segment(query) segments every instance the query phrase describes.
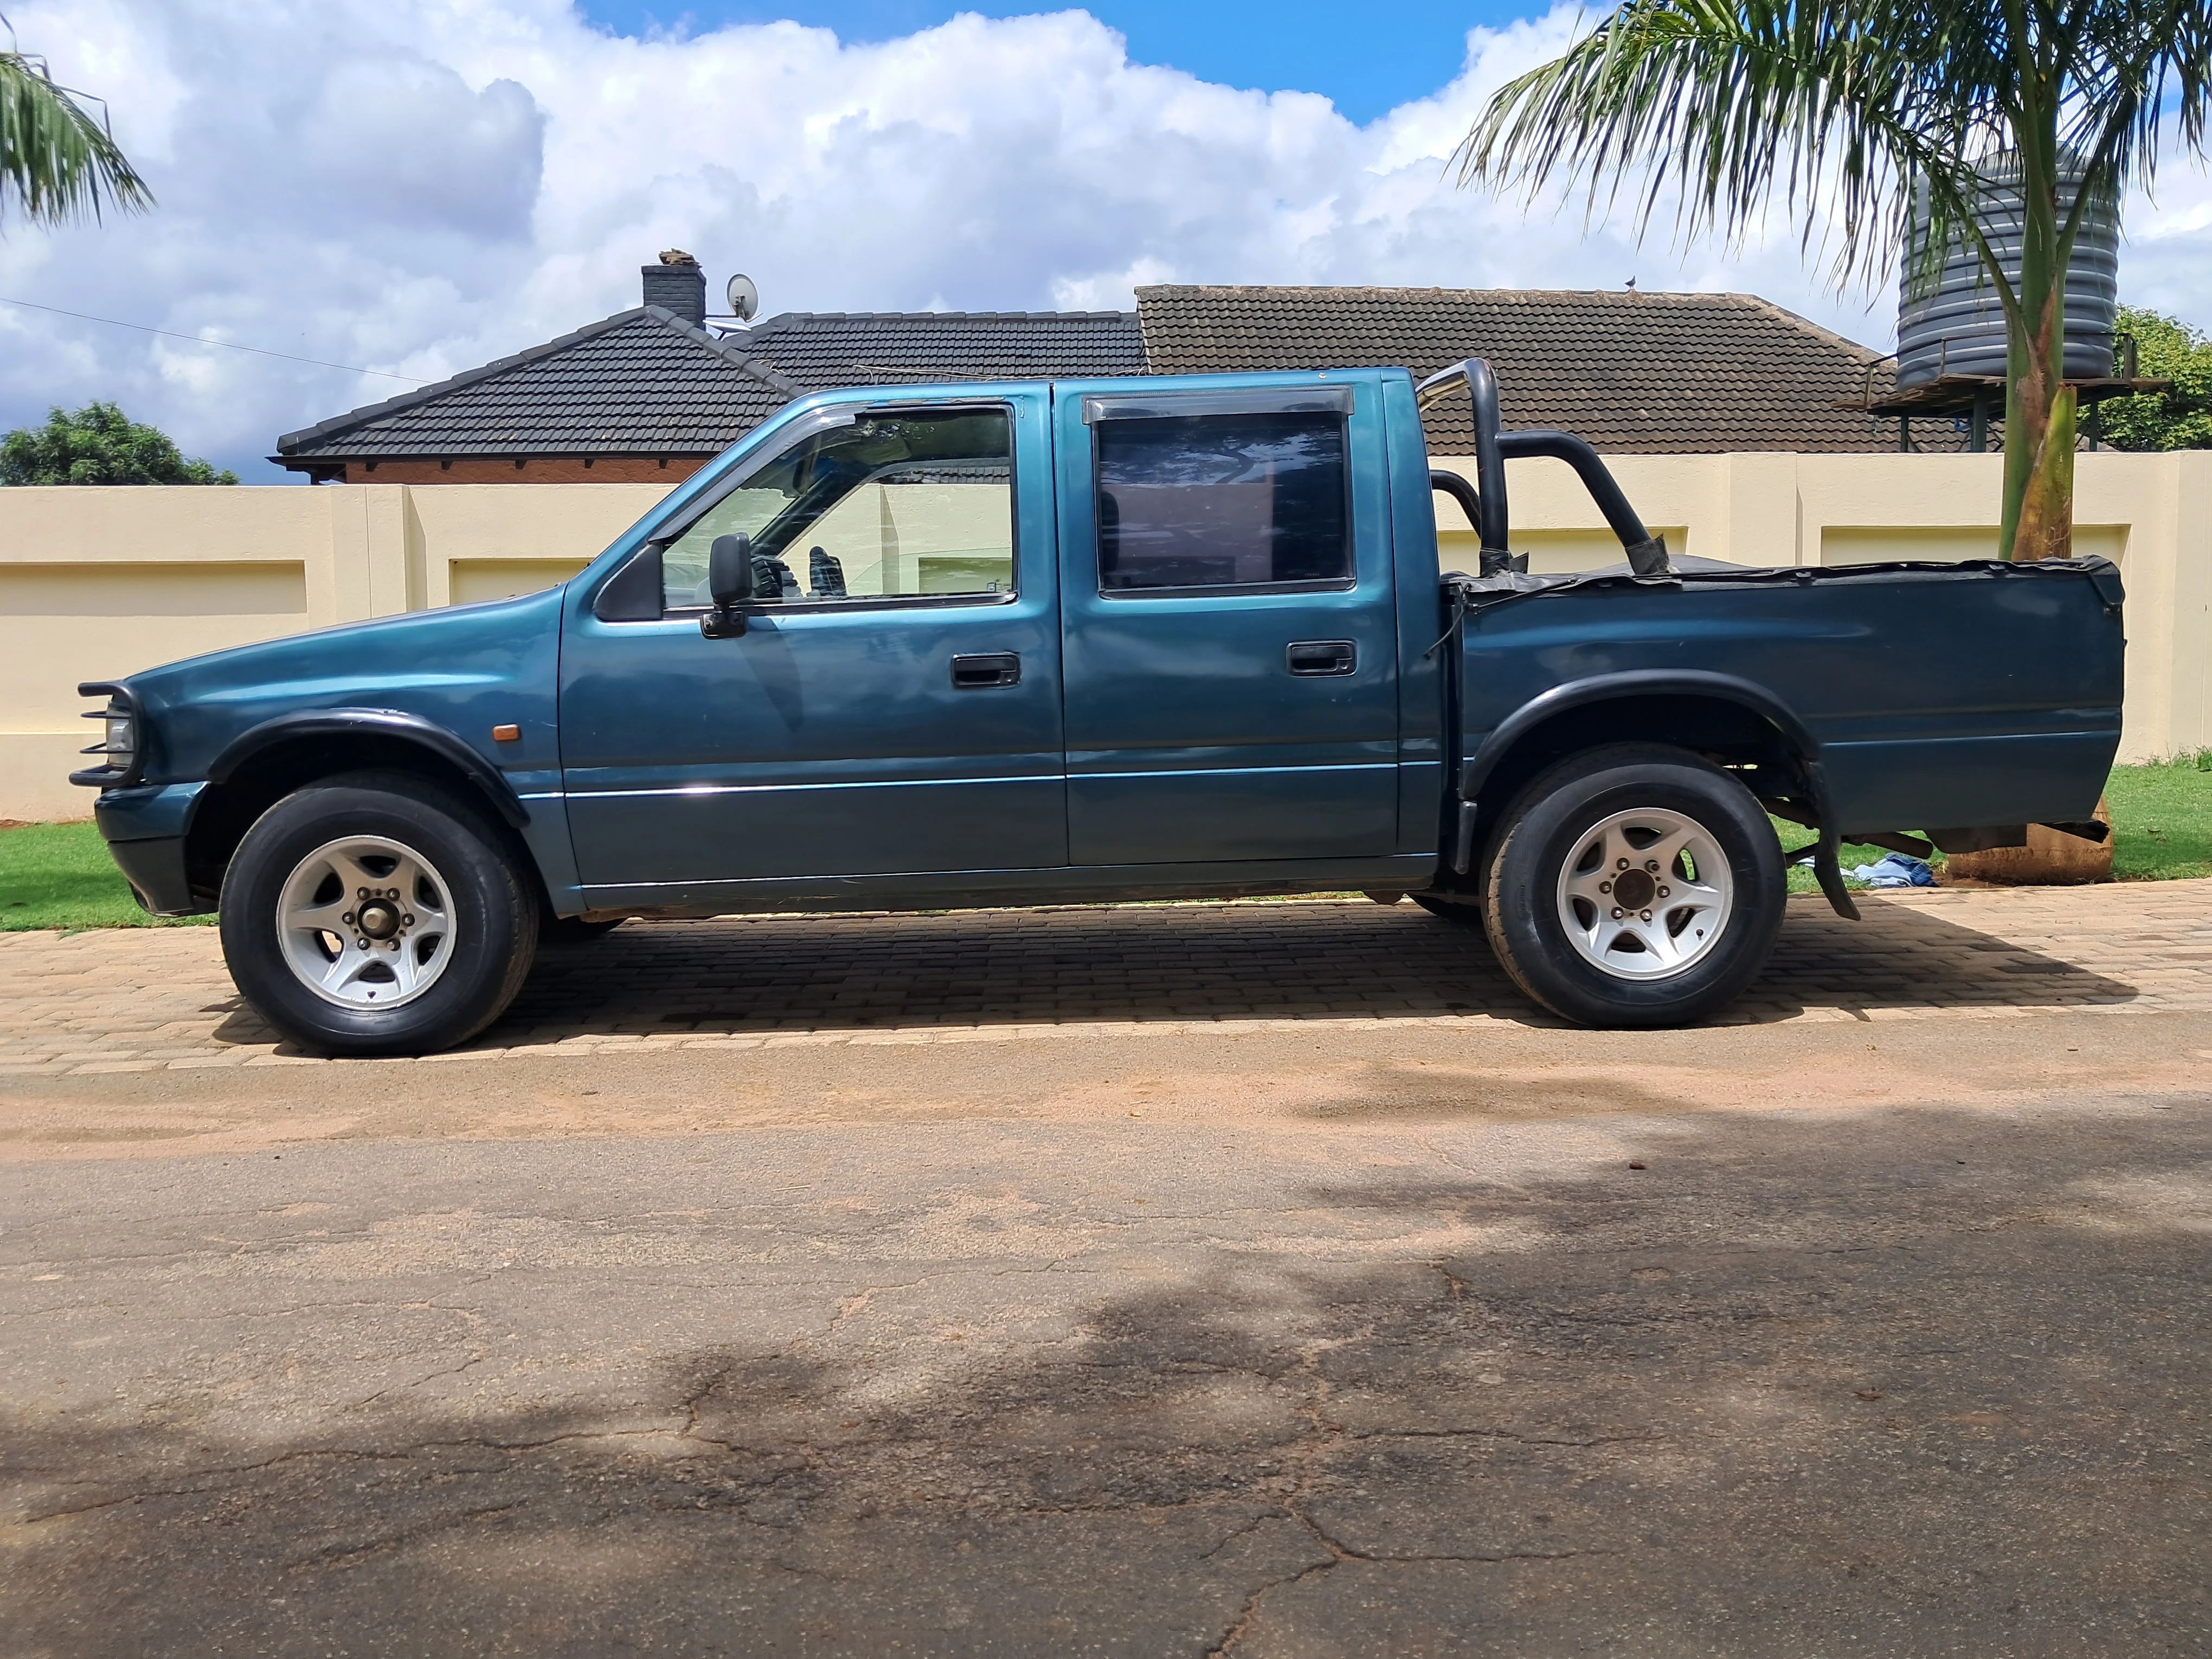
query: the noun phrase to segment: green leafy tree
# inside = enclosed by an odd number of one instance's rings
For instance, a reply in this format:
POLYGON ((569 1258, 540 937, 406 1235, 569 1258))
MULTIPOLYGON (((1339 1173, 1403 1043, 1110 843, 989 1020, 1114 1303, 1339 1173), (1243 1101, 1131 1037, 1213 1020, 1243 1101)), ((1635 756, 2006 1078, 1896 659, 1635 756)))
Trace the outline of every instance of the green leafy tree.
POLYGON ((0 485, 42 485, 237 484, 235 473, 216 470, 206 460, 184 459, 174 442, 155 427, 131 422, 114 404, 94 401, 70 413, 54 407, 43 427, 16 428, 0 441, 0 485))
POLYGON ((2202 157, 2212 88, 2212 4, 2206 0, 1624 0, 1564 54, 1506 84, 1474 123, 1461 149, 1462 182, 1522 183, 1529 191, 1586 174, 1590 209, 1610 208, 1630 189, 1639 234, 1670 199, 1683 237, 1716 229, 1740 240, 1776 204, 1801 221, 1804 247, 1823 242, 1838 285, 1886 271, 1908 231, 1912 182, 1924 184, 1934 217, 1925 271, 1954 240, 1974 250, 2002 302, 2009 336, 2001 555, 2026 560, 2070 552, 2076 400, 2063 382, 2063 281, 2085 209, 2151 179, 2166 138, 2202 157), (2023 253, 2017 281, 2002 268, 1977 217, 1984 165, 2008 152, 2023 183, 2023 253), (2079 167, 2082 187, 2062 192, 2061 172, 2079 167))
POLYGON ((9 46, 0 52, 0 223, 11 203, 31 222, 57 227, 86 216, 100 218, 104 204, 125 210, 142 210, 153 204, 152 193, 116 144, 104 112, 96 117, 86 105, 98 100, 54 82, 44 58, 21 52, 9 26, 9 46))
POLYGON ((2137 372, 2142 377, 2172 381, 2171 392, 2107 402, 2099 410, 2103 441, 2117 448, 2142 451, 2212 448, 2212 336, 2150 310, 2122 306, 2118 314, 2118 331, 2137 344, 2137 372))

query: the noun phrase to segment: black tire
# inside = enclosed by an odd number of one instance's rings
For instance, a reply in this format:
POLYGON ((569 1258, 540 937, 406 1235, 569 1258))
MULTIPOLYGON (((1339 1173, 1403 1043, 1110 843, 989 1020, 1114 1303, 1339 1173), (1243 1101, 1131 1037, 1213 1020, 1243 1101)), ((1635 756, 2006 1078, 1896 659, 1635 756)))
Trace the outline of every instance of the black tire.
POLYGON ((1619 1028, 1666 1027, 1692 1023, 1733 1002, 1763 968, 1780 929, 1786 896, 1786 874, 1773 829, 1750 792, 1728 773, 1686 751, 1654 744, 1620 744, 1589 750, 1558 763, 1532 781, 1516 798, 1486 860, 1485 920, 1490 941, 1502 966, 1524 992, 1551 1012, 1582 1025, 1619 1028), (1694 858, 1652 872, 1656 864, 1614 870, 1623 860, 1593 857, 1609 835, 1611 851, 1633 850, 1639 826, 1616 821, 1648 813, 1657 822, 1674 815, 1698 828, 1725 870, 1727 884, 1698 884, 1694 858), (1600 876, 1621 882, 1616 893, 1650 909, 1595 910, 1581 895, 1600 876), (1698 899, 1681 900, 1715 890, 1727 894, 1725 906, 1698 899), (1583 919, 1583 946, 1569 933, 1570 915, 1583 919), (1714 922, 1711 941, 1700 929, 1691 940, 1692 923, 1714 922), (1671 968, 1662 951, 1682 954, 1682 966, 1671 968))
POLYGON ((1415 903, 1432 915, 1456 926, 1476 927, 1484 925, 1484 908, 1480 902, 1451 901, 1421 893, 1410 894, 1415 903))
MULTIPOLYGON (((499 831, 472 801, 434 781, 402 772, 350 774, 308 785, 272 805, 248 830, 229 863, 221 895, 220 928, 227 963, 243 997, 278 1033, 311 1051, 331 1056, 433 1053, 464 1042, 495 1020, 518 993, 535 954, 542 905, 499 831), (342 933, 279 926, 280 912, 296 921, 307 909, 284 910, 288 884, 298 879, 307 906, 350 903, 333 866, 318 878, 309 862, 353 836, 395 845, 412 854, 427 884, 371 915, 371 905, 344 915, 342 933), (336 1001, 305 982, 319 951, 335 971, 340 961, 357 964, 351 996, 399 996, 392 1006, 336 1001), (410 991, 398 981, 378 951, 428 951, 427 982, 410 991), (403 920, 407 929, 364 944, 356 932, 403 920), (410 907, 426 911, 420 928, 410 907)), ((374 874, 381 856, 372 853, 360 867, 374 874)))

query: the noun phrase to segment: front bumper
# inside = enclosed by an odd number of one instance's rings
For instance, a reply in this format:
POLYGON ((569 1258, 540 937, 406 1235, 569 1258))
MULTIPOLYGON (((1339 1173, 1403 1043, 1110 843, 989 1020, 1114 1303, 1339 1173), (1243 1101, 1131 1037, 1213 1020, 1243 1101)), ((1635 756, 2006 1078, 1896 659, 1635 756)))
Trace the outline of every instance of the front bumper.
POLYGON ((195 782, 183 785, 152 786, 103 792, 95 804, 95 819, 114 859, 142 908, 156 915, 172 917, 210 913, 215 905, 192 895, 185 862, 185 835, 193 806, 204 784, 195 782))
POLYGON ((205 914, 215 907, 193 898, 187 879, 183 837, 174 837, 110 843, 110 850, 141 908, 157 916, 172 917, 205 914))

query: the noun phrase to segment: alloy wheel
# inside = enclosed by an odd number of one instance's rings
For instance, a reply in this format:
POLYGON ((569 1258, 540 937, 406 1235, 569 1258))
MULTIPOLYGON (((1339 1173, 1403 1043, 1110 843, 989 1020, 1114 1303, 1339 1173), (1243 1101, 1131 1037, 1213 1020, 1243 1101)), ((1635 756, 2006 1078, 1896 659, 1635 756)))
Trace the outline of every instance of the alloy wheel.
POLYGON ((1556 896, 1559 919, 1569 941, 1583 959, 1608 975, 1626 980, 1656 981, 1684 972, 1711 952, 1729 925, 1735 886, 1728 860, 1715 836, 1695 819, 1670 809, 1648 808, 1615 813, 1583 830, 1561 866, 1556 896))
POLYGON ((456 928, 449 889, 441 873, 420 854, 394 839, 357 835, 327 842, 298 862, 282 888, 276 919, 281 955, 293 975, 318 997, 347 1009, 363 1011, 403 1006, 430 990, 453 957, 456 928))

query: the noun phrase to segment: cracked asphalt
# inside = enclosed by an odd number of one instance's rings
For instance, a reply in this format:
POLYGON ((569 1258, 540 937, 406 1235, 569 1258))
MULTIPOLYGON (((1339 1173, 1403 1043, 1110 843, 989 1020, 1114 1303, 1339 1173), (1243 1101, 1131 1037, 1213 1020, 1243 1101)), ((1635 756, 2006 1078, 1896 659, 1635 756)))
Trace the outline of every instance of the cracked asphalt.
POLYGON ((1638 1036, 1498 1022, 1103 1033, 1069 1024, 1007 1042, 507 1056, 495 1065, 375 1064, 0 1079, 0 1653, 15 1656, 514 1654, 2012 1656, 2201 1655, 2212 1649, 2207 1266, 2212 1229, 2212 1012, 2178 1011, 1778 1024, 1638 1036))

